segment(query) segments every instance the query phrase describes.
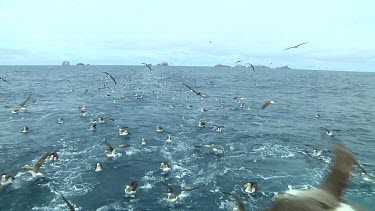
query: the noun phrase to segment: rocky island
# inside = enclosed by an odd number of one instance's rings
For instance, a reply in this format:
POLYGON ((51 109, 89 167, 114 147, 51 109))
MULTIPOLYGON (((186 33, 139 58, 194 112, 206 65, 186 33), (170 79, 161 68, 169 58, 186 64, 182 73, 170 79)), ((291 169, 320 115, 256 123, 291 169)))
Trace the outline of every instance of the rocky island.
POLYGON ((217 64, 213 67, 231 67, 229 65, 217 64))
POLYGON ((156 65, 158 66, 169 66, 169 63, 167 62, 162 62, 158 64, 156 65))
POLYGON ((66 66, 64 65, 70 65, 69 61, 68 60, 64 60, 66 61, 63 61, 62 65, 66 66))

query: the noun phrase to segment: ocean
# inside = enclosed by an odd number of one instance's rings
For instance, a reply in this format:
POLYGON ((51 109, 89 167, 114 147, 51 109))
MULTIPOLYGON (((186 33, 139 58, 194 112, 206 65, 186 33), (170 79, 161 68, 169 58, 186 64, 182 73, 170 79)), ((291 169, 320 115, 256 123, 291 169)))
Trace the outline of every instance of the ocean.
MULTIPOLYGON (((8 172, 16 177, 14 183, 0 189, 0 210, 69 210, 59 193, 60 191, 77 210, 230 210, 236 207, 236 202, 231 196, 221 193, 234 191, 241 197, 247 210, 263 210, 271 204, 275 195, 291 189, 317 188, 329 170, 333 155, 331 151, 326 151, 319 157, 310 156, 312 148, 305 144, 330 150, 338 143, 346 144, 370 175, 375 176, 375 143, 374 139, 375 73, 332 71, 257 68, 254 73, 250 68, 234 68, 155 66, 150 70, 145 66, 0 66, 0 76, 11 83, 0 82, 0 173, 8 172), (58 161, 45 160, 40 170, 47 177, 35 179, 21 168, 26 165, 33 165, 44 153, 56 151, 60 156, 58 161), (182 192, 176 204, 166 201, 168 191, 160 181, 165 181, 173 187, 175 193, 201 185, 206 186, 191 192, 182 192), (106 148, 104 139, 113 145, 128 143, 130 148, 117 148, 118 157, 109 158, 104 155, 106 148), (242 191, 242 184, 249 181, 257 182, 259 186, 258 194, 249 195, 242 191), (124 187, 133 180, 139 181, 136 197, 125 196, 124 187), (195 148, 200 144, 210 144, 221 145, 225 151, 224 156, 219 156, 207 148, 195 148), (23 102, 30 94, 31 98, 25 111, 13 114, 10 108, 23 102), (105 123, 97 125, 96 131, 90 131, 90 120, 105 117, 105 123), (159 164, 167 160, 171 165, 171 172, 163 174, 159 164), (117 129, 121 126, 128 126, 130 135, 120 136, 117 129), (187 88, 183 83, 202 93, 206 94, 208 98, 201 98, 187 88), (334 136, 327 136, 322 127, 336 129, 334 136), (104 169, 101 173, 94 171, 96 162, 102 162, 104 169), (261 110, 262 103, 271 98, 275 103, 261 110), (85 106, 88 115, 80 116, 79 106, 85 106), (222 132, 216 132, 214 124, 224 126, 222 132), (115 78, 117 85, 103 72, 108 72, 115 78), (167 135, 172 135, 172 143, 165 143, 167 135), (23 127, 30 127, 29 133, 21 133, 23 127), (59 117, 64 117, 64 124, 57 124, 59 117), (200 121, 206 122, 206 127, 197 127, 200 121), (163 132, 156 132, 156 126, 163 126, 163 132), (149 140, 147 145, 140 144, 142 138, 149 140), (244 98, 240 103, 235 99, 236 95, 244 98), (320 118, 314 117, 318 111, 320 118)), ((363 181, 358 168, 355 168, 343 200, 350 204, 359 204, 369 210, 374 210, 375 184, 363 181)))

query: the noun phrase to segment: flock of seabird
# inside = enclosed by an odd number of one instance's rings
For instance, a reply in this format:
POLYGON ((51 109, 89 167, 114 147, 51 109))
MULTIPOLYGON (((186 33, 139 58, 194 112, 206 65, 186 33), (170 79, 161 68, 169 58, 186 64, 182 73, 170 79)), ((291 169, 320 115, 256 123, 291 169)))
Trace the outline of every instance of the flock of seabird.
MULTIPOLYGON (((301 200, 310 203, 323 207, 323 210, 334 209, 343 206, 340 200, 350 174, 351 167, 356 164, 361 170, 361 174, 364 180, 374 182, 374 178, 368 175, 365 169, 357 163, 351 153, 343 145, 338 145, 335 151, 336 159, 331 172, 321 187, 315 190, 307 191, 296 191, 277 196, 278 200, 272 206, 269 210, 288 210, 294 202, 300 203, 301 200)), ((25 165, 22 170, 29 172, 33 178, 42 177, 46 176, 40 169, 47 158, 53 161, 60 159, 58 154, 55 150, 54 152, 47 152, 42 156, 38 160, 33 166, 25 165)), ((180 194, 184 192, 190 192, 204 188, 206 184, 200 185, 196 187, 188 189, 181 189, 180 193, 175 192, 171 185, 164 181, 160 183, 168 189, 167 200, 170 202, 176 202, 180 194)), ((209 150, 218 157, 225 156, 225 150, 223 146, 210 143, 210 144, 201 143, 203 144, 193 145, 196 149, 209 150)), ((109 158, 113 158, 118 155, 116 149, 120 147, 126 148, 131 146, 128 144, 111 145, 105 138, 103 144, 107 146, 103 154, 109 158)), ((258 191, 258 184, 253 181, 243 182, 242 189, 244 193, 253 194, 258 191)), ((138 185, 138 181, 132 181, 124 187, 124 191, 126 195, 135 197, 138 185)), ((237 210, 241 211, 245 210, 245 206, 240 197, 236 192, 222 192, 223 194, 232 196, 237 204, 237 210)), ((6 172, 2 174, 0 187, 4 187, 12 184, 15 179, 11 174, 6 172)), ((11 108, 11 112, 15 114, 21 110, 25 110, 27 105, 31 98, 31 93, 22 103, 11 108)), ((173 170, 168 160, 160 163, 160 168, 163 174, 166 174, 173 170)), ((198 91, 185 83, 182 83, 189 91, 204 99, 208 96, 198 91)), ((311 156, 316 157, 321 156, 326 149, 318 149, 311 145, 305 145, 313 149, 311 156)), ((98 120, 91 120, 90 130, 96 130, 98 123, 105 123, 105 119, 99 116, 98 120)), ((128 126, 118 126, 118 135, 125 136, 130 134, 128 126)), ((268 99, 259 107, 265 109, 272 104, 275 104, 274 100, 268 99)), ((75 210, 72 204, 59 192, 63 200, 70 210, 75 210)), ((95 165, 94 171, 99 172, 104 170, 102 163, 98 162, 95 165)), ((336 129, 329 129, 322 126, 328 136, 332 136, 334 131, 341 131, 336 129)), ((85 106, 79 107, 80 116, 85 117, 87 113, 85 106)), ((221 133, 224 129, 224 125, 215 124, 214 127, 217 132, 221 133)), ((242 96, 237 96, 233 98, 240 104, 246 99, 242 96)), ((112 80, 115 85, 117 84, 115 79, 109 72, 103 72, 112 80)), ((167 135, 165 142, 168 144, 172 142, 172 135, 167 135)), ((207 123, 203 121, 199 121, 198 127, 206 127, 207 123)), ((164 128, 160 126, 156 126, 156 132, 160 133, 164 128)), ((141 145, 148 145, 147 141, 144 137, 141 141, 141 145)), ((308 42, 284 49, 298 48, 308 42)), ((64 124, 64 118, 60 117, 57 123, 64 124)), ((143 63, 149 70, 153 70, 150 64, 143 63)), ((29 132, 29 127, 24 127, 22 131, 24 133, 29 132)), ((10 84, 7 80, 0 78, 0 80, 10 84)), ((201 108, 201 112, 206 112, 206 108, 201 108)), ((320 113, 316 113, 316 118, 320 117, 320 113)), ((136 95, 137 98, 143 95, 136 95)), ((254 70, 253 65, 249 63, 254 70)), ((235 63, 242 62, 240 60, 235 63)), ((192 108, 191 104, 188 108, 192 108)))

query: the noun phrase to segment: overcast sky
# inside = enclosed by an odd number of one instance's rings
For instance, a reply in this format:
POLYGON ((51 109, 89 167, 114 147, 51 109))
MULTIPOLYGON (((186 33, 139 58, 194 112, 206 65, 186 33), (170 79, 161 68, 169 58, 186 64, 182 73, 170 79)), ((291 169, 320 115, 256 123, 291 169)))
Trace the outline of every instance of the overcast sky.
POLYGON ((138 64, 146 62, 155 64, 164 61, 177 65, 206 65, 211 66, 219 63, 232 65, 238 60, 275 67, 283 65, 288 65, 293 68, 370 71, 375 71, 375 5, 374 1, 318 0, 314 1, 286 0, 267 0, 259 1, 241 0, 213 1, 195 0, 105 0, 101 1, 89 0, 0 0, 0 65, 31 64, 61 64, 64 59, 74 64, 79 62, 94 64, 138 64), (285 51, 283 49, 304 42, 310 42, 298 48, 285 51))

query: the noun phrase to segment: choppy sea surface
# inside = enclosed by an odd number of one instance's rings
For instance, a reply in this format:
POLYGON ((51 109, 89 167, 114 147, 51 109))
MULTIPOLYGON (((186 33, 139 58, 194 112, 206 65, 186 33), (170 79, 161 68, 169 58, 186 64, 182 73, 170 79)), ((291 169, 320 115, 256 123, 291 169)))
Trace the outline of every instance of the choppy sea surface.
MULTIPOLYGON (((311 157, 311 149, 306 144, 331 150, 338 143, 343 143, 351 149, 359 162, 367 169, 369 175, 375 176, 375 118, 375 73, 278 69, 258 69, 254 72, 248 68, 174 67, 153 66, 151 70, 144 66, 0 66, 0 76, 11 83, 0 82, 0 173, 9 172, 16 177, 14 184, 0 189, 0 210, 69 210, 57 191, 64 194, 77 210, 230 210, 237 206, 233 198, 220 192, 235 191, 242 199, 247 210, 263 210, 269 206, 275 195, 291 188, 302 189, 317 187, 327 173, 331 163, 332 153, 326 151, 319 157, 311 157), (46 174, 45 178, 33 179, 29 173, 22 171, 24 165, 33 165, 44 153, 57 151, 60 157, 57 161, 46 160, 40 170, 46 174), (207 184, 202 189, 180 194, 178 202, 172 204, 166 200, 168 191, 160 182, 164 180, 169 183, 177 193, 182 189, 207 184), (117 148, 118 157, 106 158, 104 139, 113 145, 127 143, 131 148, 117 148), (212 144, 224 146, 225 156, 217 156, 210 149, 194 148, 195 144, 212 144), (254 195, 245 194, 242 190, 242 184, 249 181, 258 182, 260 191, 254 195), (123 188, 133 180, 139 181, 136 197, 126 197, 123 188), (10 108, 23 102, 30 93, 31 98, 26 110, 13 115, 10 108), (90 119, 97 119, 103 116, 107 122, 97 125, 96 131, 90 131, 90 119), (172 167, 171 173, 163 174, 159 164, 167 160, 172 167), (182 83, 189 85, 194 89, 207 95, 203 99, 187 89, 182 83), (128 126, 130 134, 126 136, 119 136, 118 126, 128 126), (323 127, 341 130, 331 137, 326 135, 323 127), (261 106, 266 99, 272 99, 275 103, 262 110, 261 106), (105 168, 102 172, 94 172, 96 162, 101 162, 105 168), (81 117, 78 106, 85 106, 88 116, 81 117), (221 134, 214 129, 215 124, 224 126, 221 134), (108 72, 116 79, 117 85, 103 72, 108 72), (172 144, 165 143, 167 135, 172 135, 172 144), (197 127, 200 121, 207 122, 206 128, 197 127), (142 137, 148 139, 148 145, 140 145, 142 137), (155 132, 157 126, 165 127, 162 133, 155 132), (31 131, 26 134, 21 132, 26 125, 31 131), (66 121, 62 124, 56 123, 61 116, 66 121), (240 103, 236 100, 236 96, 245 97, 240 103), (320 118, 315 117, 316 112, 320 112, 320 118)), ((363 181, 359 169, 355 170, 345 194, 344 201, 350 204, 359 204, 371 211, 375 205, 375 184, 363 181)))

